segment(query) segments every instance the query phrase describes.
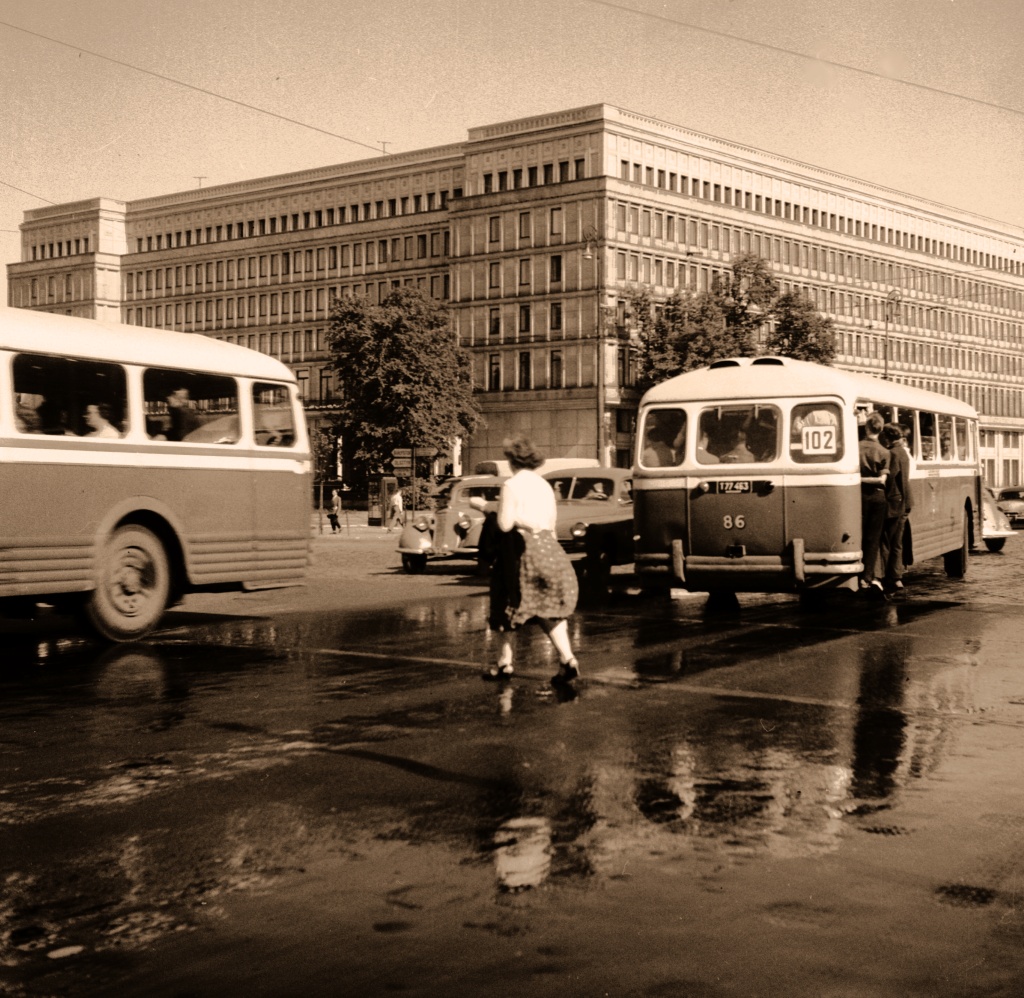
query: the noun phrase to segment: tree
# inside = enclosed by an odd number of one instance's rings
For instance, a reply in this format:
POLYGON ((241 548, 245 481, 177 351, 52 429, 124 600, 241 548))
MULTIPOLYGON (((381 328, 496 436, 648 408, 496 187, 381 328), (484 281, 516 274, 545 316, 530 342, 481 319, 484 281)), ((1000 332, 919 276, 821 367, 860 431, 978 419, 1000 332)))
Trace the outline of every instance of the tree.
POLYGON ((357 471, 368 475, 382 472, 395 447, 435 448, 446 453, 453 438, 472 433, 480 422, 480 411, 473 398, 469 354, 459 345, 450 327, 447 308, 413 287, 392 290, 378 305, 359 297, 337 299, 332 303, 328 336, 333 366, 338 373, 341 403, 337 424, 357 471))
POLYGON ((798 293, 787 293, 778 298, 774 309, 775 323, 767 338, 766 346, 768 353, 829 365, 833 362, 836 351, 836 335, 832 320, 820 314, 808 298, 798 293))
POLYGON ((779 287, 766 261, 755 254, 743 253, 736 257, 726 280, 717 283, 713 289, 731 334, 729 346, 735 345, 735 351, 731 356, 753 356, 757 349, 757 331, 764 323, 772 318, 776 302, 779 296, 779 287))

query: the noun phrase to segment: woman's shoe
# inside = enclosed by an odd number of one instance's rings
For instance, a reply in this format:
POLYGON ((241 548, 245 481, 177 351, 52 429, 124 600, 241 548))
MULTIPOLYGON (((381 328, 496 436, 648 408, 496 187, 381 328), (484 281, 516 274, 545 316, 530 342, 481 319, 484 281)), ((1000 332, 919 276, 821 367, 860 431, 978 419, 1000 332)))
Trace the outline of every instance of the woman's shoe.
POLYGON ((567 662, 561 664, 559 673, 552 677, 551 684, 557 686, 570 684, 579 677, 580 673, 577 660, 574 657, 567 662))
POLYGON ((483 675, 483 679, 493 680, 509 678, 514 674, 514 668, 512 664, 497 664, 484 670, 483 675))

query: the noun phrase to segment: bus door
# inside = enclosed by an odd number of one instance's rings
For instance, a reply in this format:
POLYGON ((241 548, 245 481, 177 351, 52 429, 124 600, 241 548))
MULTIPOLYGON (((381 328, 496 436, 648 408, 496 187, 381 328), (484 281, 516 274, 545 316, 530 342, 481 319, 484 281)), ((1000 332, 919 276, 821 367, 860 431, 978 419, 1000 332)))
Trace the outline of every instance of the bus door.
POLYGON ((700 411, 696 421, 697 442, 694 468, 697 476, 688 494, 689 516, 688 554, 700 562, 701 558, 722 559, 770 558, 776 561, 786 550, 786 501, 783 477, 778 466, 782 421, 778 405, 761 403, 709 405, 700 411))

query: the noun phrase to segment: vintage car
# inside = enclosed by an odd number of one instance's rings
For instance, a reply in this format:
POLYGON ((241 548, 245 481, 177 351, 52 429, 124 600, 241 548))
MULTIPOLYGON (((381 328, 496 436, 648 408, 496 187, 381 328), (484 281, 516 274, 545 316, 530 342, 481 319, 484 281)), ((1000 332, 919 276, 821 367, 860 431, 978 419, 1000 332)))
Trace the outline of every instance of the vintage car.
POLYGON ((406 521, 399 538, 398 550, 402 557, 402 568, 409 573, 420 573, 425 569, 428 559, 450 557, 477 559, 479 554, 479 541, 485 513, 471 505, 470 500, 474 498, 496 503, 504 477, 487 475, 452 478, 440 484, 432 496, 434 509, 406 514, 406 521))
POLYGON ((584 572, 596 575, 606 574, 612 566, 633 563, 633 507, 631 471, 627 469, 585 466, 576 468, 564 468, 542 473, 555 492, 557 507, 557 538, 569 555, 584 555, 584 572))
POLYGON ((1006 538, 1014 535, 1014 530, 1011 522, 998 505, 995 492, 991 488, 985 487, 982 491, 982 539, 987 549, 992 552, 998 552, 1003 548, 1006 538))
POLYGON ((1004 514, 1013 527, 1024 525, 1024 486, 1005 486, 994 491, 995 500, 999 508, 1004 514))

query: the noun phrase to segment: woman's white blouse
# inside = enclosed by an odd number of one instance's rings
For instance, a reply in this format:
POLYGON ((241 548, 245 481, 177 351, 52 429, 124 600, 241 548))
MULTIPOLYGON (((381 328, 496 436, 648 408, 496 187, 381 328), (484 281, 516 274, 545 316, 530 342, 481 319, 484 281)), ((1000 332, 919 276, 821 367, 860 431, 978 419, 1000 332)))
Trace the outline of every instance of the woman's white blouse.
POLYGON ((499 529, 509 531, 516 527, 520 527, 532 530, 554 530, 556 522, 556 504, 553 491, 549 483, 533 470, 520 470, 501 486, 497 517, 499 529))

